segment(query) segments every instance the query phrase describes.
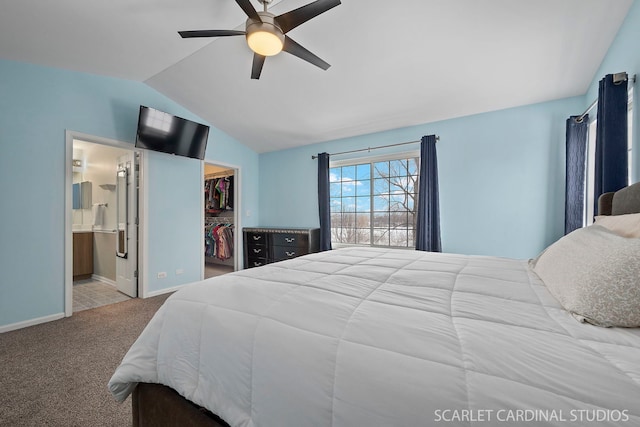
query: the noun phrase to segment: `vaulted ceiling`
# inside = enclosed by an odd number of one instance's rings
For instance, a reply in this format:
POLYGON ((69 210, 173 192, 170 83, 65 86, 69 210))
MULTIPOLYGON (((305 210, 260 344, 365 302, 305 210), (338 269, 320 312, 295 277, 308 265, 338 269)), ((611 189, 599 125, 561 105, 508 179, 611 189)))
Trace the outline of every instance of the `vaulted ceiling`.
MULTIPOLYGON (((252 55, 243 36, 202 39, 181 39, 178 30, 213 29, 243 29, 246 16, 234 0, 118 0, 100 1, 68 0, 22 0, 3 2, 0 11, 0 58, 145 82, 257 152, 265 152, 318 142, 584 94, 630 7, 632 0, 360 0, 342 0, 342 4, 292 30, 288 35, 333 66, 325 71, 286 53, 267 58, 260 80, 250 80, 252 55)), ((277 15, 304 5, 312 0, 275 0, 269 8, 277 15)), ((261 11, 261 4, 252 0, 255 8, 261 11)))

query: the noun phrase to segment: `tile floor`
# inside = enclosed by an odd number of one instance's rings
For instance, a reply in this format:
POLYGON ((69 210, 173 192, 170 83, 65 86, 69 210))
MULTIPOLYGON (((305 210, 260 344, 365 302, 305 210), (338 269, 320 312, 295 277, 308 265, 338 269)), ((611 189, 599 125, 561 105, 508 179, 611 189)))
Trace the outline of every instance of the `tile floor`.
MULTIPOLYGON (((74 281, 73 286, 73 311, 75 312, 98 307, 128 300, 131 298, 120 292, 112 285, 93 279, 74 281)), ((233 271, 233 267, 213 264, 205 264, 205 278, 213 277, 228 273, 233 271)))
POLYGON ((98 307, 128 300, 131 298, 120 292, 112 285, 93 279, 88 279, 73 282, 73 311, 75 312, 98 307))

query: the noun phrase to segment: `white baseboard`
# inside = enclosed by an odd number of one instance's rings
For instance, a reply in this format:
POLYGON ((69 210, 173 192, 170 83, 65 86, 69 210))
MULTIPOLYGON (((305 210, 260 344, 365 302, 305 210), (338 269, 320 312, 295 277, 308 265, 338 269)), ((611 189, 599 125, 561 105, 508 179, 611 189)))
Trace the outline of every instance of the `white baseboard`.
POLYGON ((24 321, 6 325, 0 326, 0 333, 2 333, 24 328, 31 326, 56 320, 66 317, 64 313, 59 313, 57 314, 51 315, 24 321))
POLYGON ((112 280, 105 277, 94 274, 92 274, 92 279, 95 280, 99 281, 112 286, 114 287, 118 287, 117 286, 116 282, 112 280))
POLYGON ((188 284, 182 284, 184 285, 179 285, 174 287, 163 289, 155 291, 149 292, 142 296, 142 298, 148 298, 157 296, 176 291, 188 284))

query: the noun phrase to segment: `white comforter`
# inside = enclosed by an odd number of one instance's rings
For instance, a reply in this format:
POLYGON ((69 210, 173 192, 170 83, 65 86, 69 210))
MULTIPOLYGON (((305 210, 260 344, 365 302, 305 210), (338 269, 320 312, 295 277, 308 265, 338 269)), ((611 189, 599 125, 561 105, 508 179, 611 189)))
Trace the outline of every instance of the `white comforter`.
POLYGON ((378 426, 475 425, 640 426, 640 331, 636 329, 606 329, 579 323, 561 308, 524 261, 369 248, 347 248, 312 255, 210 279, 185 287, 167 300, 126 355, 108 385, 117 400, 123 401, 140 381, 167 384, 188 399, 211 410, 233 426, 297 427, 308 426, 378 426))

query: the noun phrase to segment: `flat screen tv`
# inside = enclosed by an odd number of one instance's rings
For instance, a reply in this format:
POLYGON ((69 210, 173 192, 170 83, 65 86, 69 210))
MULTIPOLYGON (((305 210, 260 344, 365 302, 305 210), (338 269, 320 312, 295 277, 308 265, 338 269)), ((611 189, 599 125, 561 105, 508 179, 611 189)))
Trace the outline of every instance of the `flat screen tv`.
POLYGON ((209 130, 208 126, 179 117, 145 106, 140 106, 137 133, 135 147, 203 160, 205 153, 209 130))

